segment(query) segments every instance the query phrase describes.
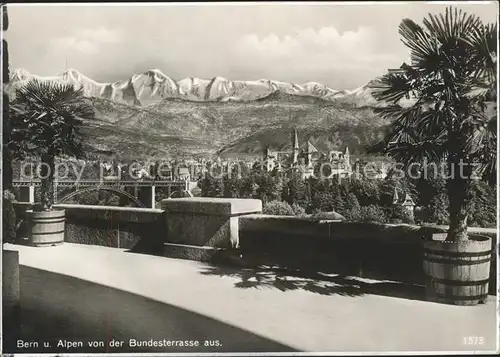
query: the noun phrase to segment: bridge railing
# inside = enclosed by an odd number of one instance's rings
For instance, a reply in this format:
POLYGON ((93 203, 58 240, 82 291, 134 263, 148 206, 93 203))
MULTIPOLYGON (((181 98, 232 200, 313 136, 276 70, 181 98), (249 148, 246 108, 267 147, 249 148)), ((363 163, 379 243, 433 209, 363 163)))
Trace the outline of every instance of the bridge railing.
MULTIPOLYGON (((142 186, 171 187, 171 186, 182 187, 186 189, 189 187, 189 181, 181 180, 133 180, 57 180, 54 184, 58 186, 73 186, 84 187, 105 185, 114 186, 122 186, 127 187, 142 186)), ((12 182, 14 187, 36 186, 37 187, 42 185, 40 180, 16 180, 12 182)))
MULTIPOLYGON (((122 193, 128 197, 129 195, 125 190, 126 187, 133 187, 135 200, 142 196, 143 205, 150 208, 155 208, 156 204, 156 187, 167 187, 167 198, 174 192, 188 192, 190 195, 191 187, 189 181, 179 180, 174 181, 164 180, 58 180, 54 182, 55 202, 58 203, 65 200, 69 196, 74 197, 79 191, 83 192, 95 189, 95 190, 116 191, 115 193, 122 193), (58 198, 57 192, 57 188, 73 188, 77 191, 70 193, 58 198)), ((17 180, 13 182, 13 186, 19 189, 19 193, 18 202, 35 203, 35 187, 41 186, 41 180, 17 180)))

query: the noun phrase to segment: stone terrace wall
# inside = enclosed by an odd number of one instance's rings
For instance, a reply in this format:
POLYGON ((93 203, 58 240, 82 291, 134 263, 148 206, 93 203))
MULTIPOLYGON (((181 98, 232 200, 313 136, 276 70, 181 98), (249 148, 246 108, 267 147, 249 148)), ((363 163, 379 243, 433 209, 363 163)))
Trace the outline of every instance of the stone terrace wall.
MULTIPOLYGON (((443 228, 380 224, 356 223, 256 214, 239 217, 239 251, 243 258, 238 263, 244 266, 254 267, 260 265, 277 265, 318 272, 333 273, 385 280, 391 280, 420 285, 424 283, 422 264, 422 239, 430 234, 446 232, 443 228)), ((163 210, 155 209, 73 205, 55 205, 66 210, 66 242, 126 248, 136 252, 158 255, 164 255, 164 243, 170 241, 167 231, 167 215, 163 210)), ((496 294, 496 254, 492 255, 490 293, 496 294)), ((30 205, 23 203, 15 203, 17 217, 22 219, 30 205)), ((492 237, 495 250, 497 239, 496 235, 487 234, 492 237)), ((196 256, 186 258, 197 260, 196 256)))
MULTIPOLYGON (((66 227, 65 242, 83 244, 106 246, 128 249, 133 251, 157 255, 162 255, 166 229, 165 214, 162 210, 154 209, 103 206, 60 204, 53 207, 65 209, 66 217, 66 227)), ((23 221, 26 216, 25 211, 33 206, 26 203, 15 203, 16 213, 18 221, 23 221)), ((27 235, 25 224, 17 232, 19 239, 27 235)))
MULTIPOLYGON (((446 232, 441 228, 413 226, 326 221, 316 221, 292 217, 286 218, 277 216, 253 215, 242 218, 240 222, 240 248, 244 264, 248 266, 267 265, 280 265, 295 269, 313 270, 328 273, 334 273, 422 285, 425 281, 422 266, 422 239, 432 234, 446 232)), ((496 254, 492 254, 490 293, 496 294, 496 254)), ((495 235, 492 242, 495 247, 497 239, 495 235)))

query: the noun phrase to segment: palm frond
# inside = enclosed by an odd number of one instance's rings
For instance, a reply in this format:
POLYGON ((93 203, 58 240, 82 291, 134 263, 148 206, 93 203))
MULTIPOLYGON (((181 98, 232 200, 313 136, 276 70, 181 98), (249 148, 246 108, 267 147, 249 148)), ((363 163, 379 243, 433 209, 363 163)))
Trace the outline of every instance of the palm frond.
POLYGON ((386 101, 390 103, 396 103, 404 98, 409 99, 413 96, 418 84, 418 75, 413 72, 409 72, 407 73, 387 74, 373 81, 370 86, 374 98, 378 101, 386 101))
POLYGON ((496 78, 497 48, 497 23, 488 25, 478 24, 471 29, 469 33, 463 35, 460 40, 469 45, 470 49, 469 61, 474 72, 474 78, 477 79, 481 78, 485 81, 496 82, 496 78))
POLYGON ((433 56, 436 51, 436 44, 434 40, 422 27, 410 19, 403 19, 399 27, 399 34, 401 35, 403 44, 411 50, 412 65, 416 65, 423 68, 422 63, 426 61, 433 56))
POLYGON ((449 7, 443 14, 434 15, 430 13, 424 20, 422 26, 409 19, 403 20, 399 27, 402 42, 410 49, 412 65, 403 65, 398 73, 390 73, 382 77, 373 85, 375 99, 388 101, 388 106, 376 110, 382 117, 391 119, 392 123, 384 139, 375 149, 381 150, 383 144, 386 153, 403 162, 425 158, 433 160, 461 156, 465 159, 480 163, 486 176, 491 175, 496 166, 496 112, 494 117, 486 115, 488 102, 496 101, 496 36, 497 24, 484 25, 477 16, 468 14, 456 8, 449 7), (401 99, 409 96, 416 98, 412 106, 404 108, 398 104, 401 99))
POLYGON ((16 97, 11 109, 15 134, 11 145, 15 146, 20 150, 24 150, 25 154, 40 156, 50 152, 54 155, 66 154, 78 157, 82 155, 81 142, 82 138, 77 129, 85 122, 95 120, 94 108, 89 100, 83 96, 82 90, 76 89, 71 85, 58 83, 50 81, 40 81, 35 79, 28 82, 16 90, 16 97))

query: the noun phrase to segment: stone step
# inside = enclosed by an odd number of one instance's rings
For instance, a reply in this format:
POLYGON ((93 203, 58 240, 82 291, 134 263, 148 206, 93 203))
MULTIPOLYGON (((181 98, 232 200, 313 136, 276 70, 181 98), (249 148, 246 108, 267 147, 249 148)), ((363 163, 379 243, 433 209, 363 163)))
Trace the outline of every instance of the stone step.
POLYGON ((236 250, 204 246, 189 245, 174 243, 164 243, 164 256, 170 258, 182 259, 189 260, 212 263, 229 263, 233 260, 238 258, 239 254, 236 250))

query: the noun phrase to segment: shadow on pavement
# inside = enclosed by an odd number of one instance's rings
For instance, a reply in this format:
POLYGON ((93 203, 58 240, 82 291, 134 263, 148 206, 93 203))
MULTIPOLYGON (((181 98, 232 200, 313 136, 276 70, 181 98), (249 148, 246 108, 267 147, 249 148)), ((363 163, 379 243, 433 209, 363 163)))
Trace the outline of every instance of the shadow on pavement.
MULTIPOLYGON (((17 337, 15 331, 16 323, 15 318, 4 319, 4 331, 7 331, 4 342, 4 353, 48 353, 52 352, 85 353, 126 352, 130 353, 149 352, 290 352, 294 349, 244 330, 205 316, 137 295, 90 282, 63 275, 27 267, 21 265, 20 270, 21 305, 20 320, 20 330, 17 337), (156 340, 199 341, 200 347, 129 347, 129 339, 144 340, 156 340), (88 346, 88 341, 102 341, 108 346, 111 340, 125 341, 122 347, 100 347, 94 348, 88 346), (16 338, 25 341, 38 342, 38 348, 16 348, 16 338), (83 342, 83 347, 67 348, 57 346, 60 340, 83 342), (205 346, 205 341, 212 341, 211 346, 205 346), (51 347, 44 347, 43 342, 48 342, 51 347)), ((170 290, 175 294, 175 285, 170 290)), ((204 302, 201 295, 200 304, 204 302)))
POLYGON ((315 271, 302 270, 285 268, 277 266, 263 266, 256 268, 236 268, 228 266, 213 266, 205 268, 200 274, 207 275, 228 276, 237 278, 239 281, 235 283, 235 287, 240 288, 274 288, 282 291, 303 289, 302 290, 323 295, 337 295, 355 297, 369 294, 409 299, 426 301, 425 292, 425 287, 411 284, 396 282, 377 281, 373 282, 367 282, 355 277, 337 274, 326 274, 315 271))

